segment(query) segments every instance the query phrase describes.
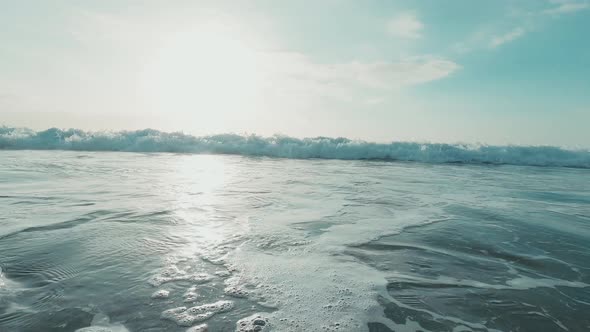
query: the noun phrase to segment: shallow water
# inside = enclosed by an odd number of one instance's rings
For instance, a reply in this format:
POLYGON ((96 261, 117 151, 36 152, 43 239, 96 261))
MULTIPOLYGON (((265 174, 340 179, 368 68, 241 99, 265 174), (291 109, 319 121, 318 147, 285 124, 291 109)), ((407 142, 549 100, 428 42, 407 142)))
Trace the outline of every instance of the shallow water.
POLYGON ((52 151, 0 151, 0 331, 75 331, 89 326, 116 331, 184 331, 206 323, 210 331, 232 331, 259 326, 262 330, 287 331, 590 331, 590 170, 554 167, 447 165, 395 162, 281 159, 211 155, 52 151))

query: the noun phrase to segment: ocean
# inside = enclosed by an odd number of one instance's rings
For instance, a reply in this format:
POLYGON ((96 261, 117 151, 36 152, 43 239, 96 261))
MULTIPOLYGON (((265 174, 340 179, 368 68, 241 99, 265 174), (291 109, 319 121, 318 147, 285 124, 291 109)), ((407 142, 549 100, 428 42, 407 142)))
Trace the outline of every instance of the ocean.
POLYGON ((590 152, 550 147, 483 146, 405 143, 380 144, 328 138, 306 139, 228 135, 202 137, 146 131, 109 133, 51 130, 42 132, 2 127, 0 136, 0 331, 113 331, 378 331, 590 331, 590 152))

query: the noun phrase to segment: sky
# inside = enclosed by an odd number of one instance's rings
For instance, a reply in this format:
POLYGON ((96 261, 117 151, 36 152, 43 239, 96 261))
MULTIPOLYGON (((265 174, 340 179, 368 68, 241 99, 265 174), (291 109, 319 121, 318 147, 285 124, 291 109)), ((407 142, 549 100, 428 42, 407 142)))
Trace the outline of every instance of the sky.
POLYGON ((64 1, 0 0, 0 125, 45 129, 52 127, 91 130, 131 130, 149 128, 201 135, 217 133, 282 134, 296 137, 337 136, 380 142, 395 141, 449 142, 590 147, 590 0, 449 0, 398 1, 394 0, 281 0, 191 0, 144 1, 128 0, 64 1))

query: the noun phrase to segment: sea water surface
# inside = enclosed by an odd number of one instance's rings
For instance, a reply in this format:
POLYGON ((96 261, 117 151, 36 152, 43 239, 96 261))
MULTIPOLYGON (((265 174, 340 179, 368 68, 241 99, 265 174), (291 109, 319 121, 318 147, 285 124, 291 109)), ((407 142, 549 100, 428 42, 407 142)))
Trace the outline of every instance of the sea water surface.
MULTIPOLYGON (((289 159, 253 156, 115 152, 33 151, 0 151, 0 331, 359 331, 590 331, 590 169, 585 168, 588 155, 568 155, 577 168, 512 165, 458 164, 351 160, 289 159)), ((538 151, 527 160, 544 160, 538 151)))

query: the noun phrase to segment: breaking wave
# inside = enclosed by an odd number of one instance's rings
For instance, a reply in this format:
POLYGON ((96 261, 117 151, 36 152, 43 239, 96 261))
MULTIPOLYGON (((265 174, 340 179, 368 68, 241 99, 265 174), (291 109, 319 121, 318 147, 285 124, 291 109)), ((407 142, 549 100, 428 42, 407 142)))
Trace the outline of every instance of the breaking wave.
POLYGON ((270 137, 251 135, 223 134, 198 137, 178 132, 170 133, 149 129, 133 131, 106 132, 90 132, 77 129, 64 130, 56 128, 40 131, 23 128, 0 127, 0 149, 13 150, 31 149, 39 150, 112 151, 194 153, 226 154, 306 159, 310 158, 356 160, 376 160, 409 161, 432 163, 499 164, 590 168, 590 150, 572 150, 548 146, 505 146, 421 143, 409 142, 376 143, 340 138, 317 137, 300 139, 286 136, 277 135, 270 137))

